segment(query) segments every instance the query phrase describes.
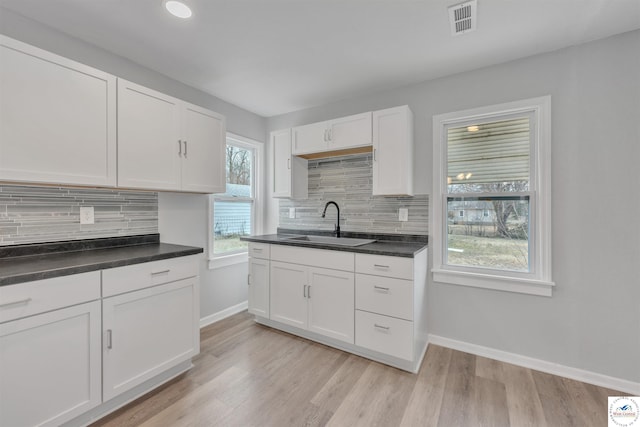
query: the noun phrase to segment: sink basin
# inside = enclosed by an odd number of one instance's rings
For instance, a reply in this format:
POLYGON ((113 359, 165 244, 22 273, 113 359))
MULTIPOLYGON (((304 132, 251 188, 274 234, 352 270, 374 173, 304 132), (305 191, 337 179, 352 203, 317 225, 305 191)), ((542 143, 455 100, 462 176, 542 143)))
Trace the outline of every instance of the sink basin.
POLYGON ((348 238, 328 236, 304 235, 306 236, 298 236, 285 239, 285 240, 290 241, 298 242, 300 243, 317 244, 333 245, 340 246, 355 247, 375 242, 375 240, 366 239, 348 238))

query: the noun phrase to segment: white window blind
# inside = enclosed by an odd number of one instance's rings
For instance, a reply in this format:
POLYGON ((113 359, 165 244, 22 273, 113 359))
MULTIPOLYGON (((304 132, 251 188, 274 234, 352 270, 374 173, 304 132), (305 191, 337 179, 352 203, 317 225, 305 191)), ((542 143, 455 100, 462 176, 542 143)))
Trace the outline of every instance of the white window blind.
POLYGON ((488 123, 465 126, 451 127, 447 129, 447 181, 450 186, 473 184, 482 184, 517 181, 529 181, 530 173, 530 154, 531 148, 530 117, 520 117, 512 119, 488 123))

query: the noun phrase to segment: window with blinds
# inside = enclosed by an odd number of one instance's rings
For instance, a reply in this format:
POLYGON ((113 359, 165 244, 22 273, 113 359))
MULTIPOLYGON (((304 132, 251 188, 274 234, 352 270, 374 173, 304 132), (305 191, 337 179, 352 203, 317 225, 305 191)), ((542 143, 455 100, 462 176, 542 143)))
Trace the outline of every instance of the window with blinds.
POLYGON ((531 199, 530 188, 531 177, 532 117, 529 112, 511 117, 502 117, 498 120, 460 124, 446 126, 446 175, 447 245, 445 259, 446 265, 525 272, 530 272, 530 226, 529 215, 531 199), (465 215, 458 215, 464 211, 465 215))
POLYGON ((439 114, 433 117, 433 190, 430 198, 432 223, 430 238, 433 243, 433 282, 460 285, 538 295, 551 296, 553 287, 551 263, 551 98, 549 95, 439 114))
POLYGON ((452 127, 447 128, 447 183, 449 192, 470 192, 491 190, 510 191, 518 191, 527 190, 530 177, 531 128, 530 117, 526 116, 493 122, 452 127))

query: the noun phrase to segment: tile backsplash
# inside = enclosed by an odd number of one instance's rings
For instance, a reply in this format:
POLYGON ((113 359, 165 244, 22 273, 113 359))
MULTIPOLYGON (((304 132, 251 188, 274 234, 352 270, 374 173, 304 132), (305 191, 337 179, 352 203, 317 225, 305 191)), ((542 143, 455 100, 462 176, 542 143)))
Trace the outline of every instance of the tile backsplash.
POLYGON ((372 196, 372 187, 373 179, 371 154, 338 157, 308 161, 309 199, 301 200, 279 199, 279 227, 290 229, 302 229, 333 230, 336 218, 336 209, 331 205, 327 210, 326 218, 320 217, 326 202, 332 200, 340 205, 341 221, 341 230, 359 232, 409 234, 428 235, 428 195, 420 195, 412 197, 392 196, 372 196), (408 221, 402 223, 398 219, 398 208, 408 208, 408 221), (296 208, 296 219, 289 218, 289 208, 296 208))
POLYGON ((156 192, 127 191, 100 189, 0 185, 0 246, 6 245, 70 240, 158 233, 158 196, 156 192), (94 206, 95 224, 80 224, 79 216, 80 206, 94 206))

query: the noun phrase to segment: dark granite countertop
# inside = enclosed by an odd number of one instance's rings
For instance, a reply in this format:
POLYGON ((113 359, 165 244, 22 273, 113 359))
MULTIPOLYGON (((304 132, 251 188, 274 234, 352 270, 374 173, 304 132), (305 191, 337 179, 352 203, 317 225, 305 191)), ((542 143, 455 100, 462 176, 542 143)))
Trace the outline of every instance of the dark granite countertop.
POLYGON ((418 252, 427 247, 428 237, 423 235, 405 235, 379 234, 348 232, 343 232, 342 237, 365 239, 374 239, 376 242, 354 247, 346 246, 339 246, 319 243, 301 242, 287 239, 295 236, 308 235, 331 235, 331 232, 312 230, 304 230, 278 229, 278 234, 259 235, 253 236, 241 237, 241 240, 254 242, 330 250, 370 254, 413 258, 418 252))
POLYGON ((76 241, 26 245, 18 245, 0 248, 0 286, 15 284, 24 282, 124 266, 153 261, 203 253, 203 248, 162 243, 159 242, 159 235, 153 235, 81 240, 76 241))

